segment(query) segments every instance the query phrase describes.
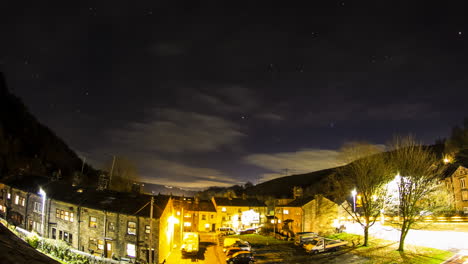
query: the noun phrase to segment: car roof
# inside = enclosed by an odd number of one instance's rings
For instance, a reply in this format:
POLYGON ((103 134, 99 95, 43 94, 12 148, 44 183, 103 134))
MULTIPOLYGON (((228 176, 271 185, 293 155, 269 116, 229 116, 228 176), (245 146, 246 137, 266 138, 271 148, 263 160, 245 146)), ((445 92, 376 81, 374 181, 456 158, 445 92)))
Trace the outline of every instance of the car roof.
POLYGON ((249 251, 240 251, 235 253, 231 256, 234 257, 235 257, 241 254, 253 254, 249 251))
POLYGON ((230 247, 226 249, 226 252, 230 250, 241 250, 241 248, 239 247, 230 247))

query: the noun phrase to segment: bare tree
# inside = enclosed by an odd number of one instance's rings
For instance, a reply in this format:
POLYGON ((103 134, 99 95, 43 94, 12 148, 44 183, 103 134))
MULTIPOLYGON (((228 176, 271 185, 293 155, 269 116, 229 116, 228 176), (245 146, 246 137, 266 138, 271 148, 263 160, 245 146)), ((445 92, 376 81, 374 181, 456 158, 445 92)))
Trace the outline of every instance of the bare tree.
POLYGON ((396 205, 398 209, 398 215, 402 218, 400 239, 398 251, 404 251, 404 245, 406 236, 414 223, 421 220, 424 215, 435 212, 435 211, 444 207, 443 202, 440 198, 443 189, 439 182, 439 178, 443 168, 440 164, 441 163, 433 152, 429 148, 417 143, 411 136, 404 138, 397 138, 392 145, 393 150, 389 153, 390 159, 394 172, 397 176, 393 182, 396 187, 397 193, 396 205))
POLYGON ((331 176, 331 181, 334 191, 335 197, 345 201, 343 208, 352 216, 355 221, 361 225, 364 230, 364 246, 368 246, 369 228, 375 224, 377 217, 381 214, 385 204, 387 195, 387 191, 386 184, 393 178, 391 168, 386 161, 386 156, 382 153, 382 148, 378 146, 367 143, 359 142, 353 142, 344 145, 341 150, 343 162, 348 163, 347 165, 337 168, 337 175, 331 176), (350 199, 354 189, 353 196, 360 195, 360 201, 359 208, 356 208, 356 197, 350 199))

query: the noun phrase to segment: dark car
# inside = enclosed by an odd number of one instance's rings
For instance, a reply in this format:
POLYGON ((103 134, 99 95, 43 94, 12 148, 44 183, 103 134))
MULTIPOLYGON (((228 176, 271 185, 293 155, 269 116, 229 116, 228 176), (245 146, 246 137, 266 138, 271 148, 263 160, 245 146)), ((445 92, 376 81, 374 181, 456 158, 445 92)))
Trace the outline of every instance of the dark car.
POLYGON ((226 260, 227 264, 252 264, 255 262, 254 257, 252 253, 248 251, 241 251, 236 253, 234 253, 230 258, 229 256, 226 260))
POLYGON ((252 234, 256 233, 256 229, 250 228, 252 229, 245 229, 247 230, 240 231, 240 235, 248 234, 252 234))
POLYGON ((246 251, 247 250, 237 247, 231 247, 227 249, 225 253, 227 258, 231 257, 233 255, 238 252, 242 251, 246 251))

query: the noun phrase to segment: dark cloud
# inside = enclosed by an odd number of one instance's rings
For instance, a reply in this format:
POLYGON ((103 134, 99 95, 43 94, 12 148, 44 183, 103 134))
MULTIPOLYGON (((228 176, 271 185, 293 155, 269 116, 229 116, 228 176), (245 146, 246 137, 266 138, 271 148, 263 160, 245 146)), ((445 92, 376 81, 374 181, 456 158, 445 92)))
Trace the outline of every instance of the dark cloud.
POLYGON ((245 135, 240 129, 238 125, 230 121, 214 116, 172 109, 161 109, 146 121, 129 123, 125 128, 109 131, 114 144, 124 145, 130 149, 139 150, 174 153, 191 152, 215 152, 223 149, 229 149, 240 141, 245 135))

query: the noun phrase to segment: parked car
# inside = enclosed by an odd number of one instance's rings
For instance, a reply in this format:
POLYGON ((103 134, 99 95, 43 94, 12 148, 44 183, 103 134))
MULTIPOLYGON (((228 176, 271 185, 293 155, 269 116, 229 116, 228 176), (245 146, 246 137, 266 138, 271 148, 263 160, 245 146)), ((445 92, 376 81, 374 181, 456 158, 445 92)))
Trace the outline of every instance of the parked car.
POLYGON ((248 229, 240 231, 240 233, 238 234, 242 235, 249 234, 253 234, 257 232, 257 230, 253 228, 249 228, 251 229, 248 229))
POLYGON ((229 247, 233 247, 233 243, 234 244, 239 241, 243 241, 242 240, 238 238, 227 237, 223 239, 223 251, 225 252, 229 247))
POLYGON ((229 227, 220 227, 218 230, 221 235, 235 235, 236 233, 236 231, 229 227))
POLYGON ((183 238, 183 242, 181 248, 181 252, 183 256, 188 255, 195 255, 198 253, 199 247, 199 243, 200 239, 199 238, 199 234, 194 232, 185 232, 183 238))
POLYGON ((227 248, 225 253, 226 255, 226 257, 230 257, 235 253, 242 251, 246 251, 238 247, 229 247, 231 248, 227 248))
POLYGON ((248 251, 240 251, 236 253, 235 253, 230 257, 226 258, 226 260, 227 264, 253 264, 255 261, 254 257, 252 253, 248 251))
POLYGON ((245 251, 251 251, 251 244, 250 246, 249 242, 242 240, 238 240, 240 241, 236 241, 233 245, 232 243, 231 247, 238 247, 244 250, 245 251))

